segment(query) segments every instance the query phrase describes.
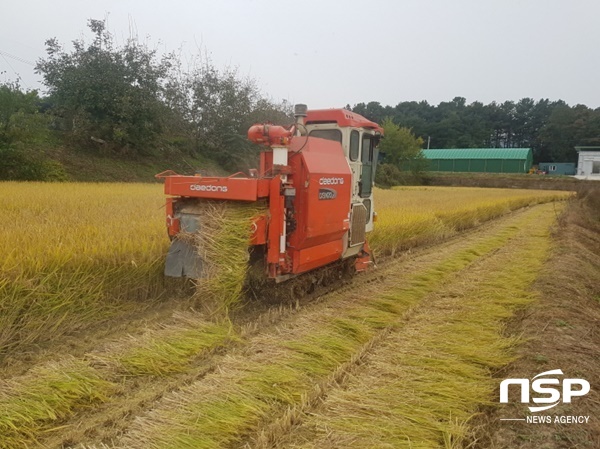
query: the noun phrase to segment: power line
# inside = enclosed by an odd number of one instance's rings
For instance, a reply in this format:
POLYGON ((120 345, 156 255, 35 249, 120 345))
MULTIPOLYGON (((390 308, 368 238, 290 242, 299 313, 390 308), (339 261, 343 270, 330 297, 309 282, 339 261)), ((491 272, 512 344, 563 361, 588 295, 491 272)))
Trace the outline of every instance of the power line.
POLYGON ((2 56, 2 58, 12 70, 15 75, 16 75, 17 79, 18 80, 22 81, 25 86, 27 89, 31 89, 29 85, 24 81, 20 75, 14 68, 6 58, 3 51, 2 53, 0 50, 0 56, 2 56))
POLYGON ((18 78, 20 78, 20 75, 16 72, 14 68, 10 63, 4 56, 5 55, 0 54, 9 67, 11 68, 13 72, 17 77, 18 78))
POLYGON ((7 52, 0 50, 0 55, 5 56, 3 57, 8 57, 15 60, 28 65, 35 66, 37 65, 35 63, 17 56, 11 54, 7 52))

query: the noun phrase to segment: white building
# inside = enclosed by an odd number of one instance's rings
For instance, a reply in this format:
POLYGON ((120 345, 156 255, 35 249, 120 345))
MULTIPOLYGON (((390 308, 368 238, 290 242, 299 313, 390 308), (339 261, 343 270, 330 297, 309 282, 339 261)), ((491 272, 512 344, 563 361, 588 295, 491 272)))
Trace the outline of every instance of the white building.
POLYGON ((600 146, 579 146, 575 147, 578 153, 577 178, 584 179, 595 179, 600 180, 600 146))

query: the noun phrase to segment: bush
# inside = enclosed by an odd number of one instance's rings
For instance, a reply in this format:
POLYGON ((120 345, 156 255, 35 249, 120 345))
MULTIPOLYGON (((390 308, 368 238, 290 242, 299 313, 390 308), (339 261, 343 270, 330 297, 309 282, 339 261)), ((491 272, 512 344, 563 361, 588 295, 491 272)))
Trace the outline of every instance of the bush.
POLYGON ((375 182, 378 187, 387 188, 399 185, 423 185, 424 174, 419 172, 405 171, 401 170, 396 166, 392 164, 379 164, 377 168, 375 182))
POLYGON ((46 159, 40 159, 38 155, 35 157, 23 150, 19 150, 12 148, 0 148, 0 180, 31 181, 64 181, 68 180, 68 176, 65 171, 63 166, 57 161, 46 159))

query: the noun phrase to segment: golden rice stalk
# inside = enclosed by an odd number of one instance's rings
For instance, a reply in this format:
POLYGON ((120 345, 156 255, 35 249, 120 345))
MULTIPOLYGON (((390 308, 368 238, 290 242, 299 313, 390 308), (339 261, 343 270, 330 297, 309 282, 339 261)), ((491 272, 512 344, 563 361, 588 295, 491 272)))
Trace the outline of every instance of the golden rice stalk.
POLYGON ((59 363, 33 368, 31 372, 19 379, 0 382, 0 449, 12 449, 20 447, 32 447, 39 432, 71 416, 75 408, 89 406, 95 403, 104 402, 118 389, 117 385, 103 379, 99 372, 84 362, 69 358, 59 363))
POLYGON ((188 312, 186 314, 180 313, 175 315, 176 322, 169 325, 147 330, 144 334, 137 336, 131 336, 115 343, 106 354, 99 354, 96 358, 98 362, 110 365, 119 372, 131 376, 140 376, 144 375, 165 376, 185 371, 193 360, 199 359, 220 348, 239 340, 229 320, 218 322, 208 322, 202 318, 200 314, 188 312))
POLYGON ((248 268, 250 242, 252 231, 252 219, 267 210, 264 203, 255 203, 208 201, 203 201, 198 204, 198 211, 201 217, 199 230, 195 234, 182 237, 192 239, 203 262, 203 278, 197 281, 197 295, 201 302, 209 307, 216 306, 217 310, 229 311, 239 305, 243 291, 248 268))
MULTIPOLYGON (((502 247, 537 217, 530 214, 513 222, 513 226, 505 226, 497 233, 484 238, 471 239, 470 243, 446 255, 435 255, 426 268, 404 278, 401 273, 377 285, 373 284, 353 293, 345 292, 299 317, 287 326, 278 327, 276 334, 266 333, 254 337, 249 343, 248 351, 229 355, 220 364, 218 370, 177 392, 168 395, 144 417, 136 421, 118 447, 130 449, 199 448, 242 447, 244 438, 262 429, 276 417, 294 416, 289 407, 301 407, 317 398, 317 389, 324 388, 329 380, 338 378, 335 374, 359 358, 366 346, 381 333, 406 324, 402 318, 415 305, 477 260, 502 247)), ((279 424, 283 430, 289 429, 284 421, 279 424)), ((268 430, 277 433, 277 426, 268 430)))
POLYGON ((139 309, 141 301, 152 301, 164 291, 162 267, 168 241, 164 232, 164 196, 159 185, 152 184, 90 183, 63 184, 58 183, 0 182, 0 255, 0 359, 17 353, 25 346, 53 339, 89 326, 95 326, 120 313, 139 309))
POLYGON ((487 257, 480 257, 461 276, 457 276, 419 305, 402 328, 398 327, 385 342, 373 351, 362 371, 356 373, 343 388, 331 390, 318 411, 307 416, 304 424, 288 437, 291 442, 299 435, 311 435, 310 441, 296 447, 305 449, 326 447, 347 448, 380 447, 400 448, 435 447, 458 448, 469 433, 469 421, 481 405, 491 404, 497 381, 489 374, 513 360, 519 337, 506 336, 504 323, 517 309, 530 303, 536 297, 530 288, 542 268, 550 247, 548 229, 556 219, 546 207, 504 247, 487 257))
POLYGON ((379 218, 369 238, 370 247, 379 255, 392 255, 399 250, 404 250, 442 240, 458 232, 503 215, 513 210, 536 204, 564 200, 571 196, 572 192, 545 191, 514 189, 489 189, 458 187, 396 187, 390 190, 374 189, 375 203, 379 218))

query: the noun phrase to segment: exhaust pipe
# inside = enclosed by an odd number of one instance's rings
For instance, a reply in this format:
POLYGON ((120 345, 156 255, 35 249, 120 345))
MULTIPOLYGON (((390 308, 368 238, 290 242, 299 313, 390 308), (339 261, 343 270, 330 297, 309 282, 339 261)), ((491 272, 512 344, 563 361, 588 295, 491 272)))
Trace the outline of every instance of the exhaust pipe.
POLYGON ((294 113, 295 121, 297 129, 297 135, 303 135, 306 133, 305 124, 305 118, 307 115, 307 104, 296 104, 294 107, 294 113))

